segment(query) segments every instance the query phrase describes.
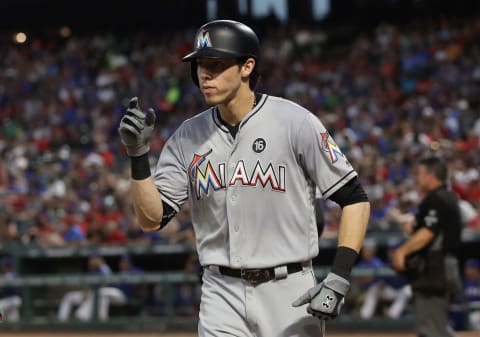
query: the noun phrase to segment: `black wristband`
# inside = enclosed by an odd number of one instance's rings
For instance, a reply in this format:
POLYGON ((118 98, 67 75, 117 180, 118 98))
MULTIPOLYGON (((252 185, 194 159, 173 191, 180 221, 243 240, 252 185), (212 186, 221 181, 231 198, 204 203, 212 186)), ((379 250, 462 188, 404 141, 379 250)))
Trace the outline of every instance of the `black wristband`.
POLYGON ((348 247, 341 246, 337 248, 337 249, 333 264, 331 271, 336 274, 348 280, 349 280, 352 269, 356 262, 358 255, 356 251, 348 247))
POLYGON ((130 157, 131 161, 131 173, 132 179, 138 180, 142 180, 147 178, 147 177, 151 176, 150 166, 149 161, 148 152, 138 157, 130 157))

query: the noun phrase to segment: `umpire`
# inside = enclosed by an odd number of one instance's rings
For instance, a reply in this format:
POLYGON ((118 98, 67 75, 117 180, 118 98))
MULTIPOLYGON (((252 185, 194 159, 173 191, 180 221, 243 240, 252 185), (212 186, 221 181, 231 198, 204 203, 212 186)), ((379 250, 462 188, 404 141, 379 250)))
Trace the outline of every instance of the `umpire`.
POLYGON ((410 231, 412 237, 395 251, 393 261, 394 268, 398 271, 406 273, 412 286, 413 293, 415 325, 417 336, 422 337, 445 337, 455 336, 454 332, 448 325, 448 310, 450 300, 461 287, 458 265, 457 255, 461 239, 461 221, 458 201, 454 193, 447 188, 446 183, 448 174, 446 166, 439 158, 429 157, 420 161, 417 168, 416 178, 418 188, 425 196, 420 204, 413 224, 410 231))

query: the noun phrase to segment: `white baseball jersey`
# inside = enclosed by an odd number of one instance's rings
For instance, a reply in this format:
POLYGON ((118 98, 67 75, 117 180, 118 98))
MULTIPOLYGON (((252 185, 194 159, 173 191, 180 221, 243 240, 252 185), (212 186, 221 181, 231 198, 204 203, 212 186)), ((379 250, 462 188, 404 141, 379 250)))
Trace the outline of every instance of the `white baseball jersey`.
POLYGON ((328 198, 357 174, 318 118, 306 109, 286 99, 263 95, 258 103, 240 123, 237 134, 234 138, 219 118, 217 108, 213 107, 183 122, 167 142, 160 156, 154 176, 155 183, 161 194, 162 200, 178 211, 184 201, 189 200, 199 257, 202 265, 221 265, 233 268, 263 268, 310 260, 318 254, 318 237, 313 203, 316 185, 324 198, 328 198))

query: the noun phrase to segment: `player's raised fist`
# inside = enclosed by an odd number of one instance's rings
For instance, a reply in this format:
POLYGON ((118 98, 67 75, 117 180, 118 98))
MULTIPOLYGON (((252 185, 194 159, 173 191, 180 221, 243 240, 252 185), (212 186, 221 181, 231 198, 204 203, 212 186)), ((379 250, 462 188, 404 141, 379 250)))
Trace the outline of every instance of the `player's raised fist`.
POLYGON ((154 128, 155 120, 155 112, 151 107, 146 114, 140 109, 137 97, 133 97, 129 102, 125 115, 122 118, 118 130, 122 143, 125 145, 128 155, 132 157, 140 156, 148 152, 150 148, 149 143, 154 128))
POLYGON ((128 108, 131 109, 140 109, 139 106, 138 101, 138 97, 134 97, 130 99, 128 108))

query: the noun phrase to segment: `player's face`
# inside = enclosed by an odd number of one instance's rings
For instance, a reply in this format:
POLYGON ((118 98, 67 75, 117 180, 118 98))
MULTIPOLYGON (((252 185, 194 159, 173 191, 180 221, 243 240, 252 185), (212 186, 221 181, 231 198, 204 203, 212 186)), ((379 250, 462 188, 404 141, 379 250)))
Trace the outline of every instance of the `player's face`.
POLYGON ((102 258, 100 257, 94 256, 90 258, 88 262, 89 266, 90 269, 93 270, 98 268, 103 262, 102 258))
POLYGON ((215 105, 223 103, 232 98, 240 87, 242 79, 241 68, 237 59, 204 58, 199 58, 197 61, 197 74, 199 81, 199 87, 205 98, 207 104, 211 105, 215 105))

